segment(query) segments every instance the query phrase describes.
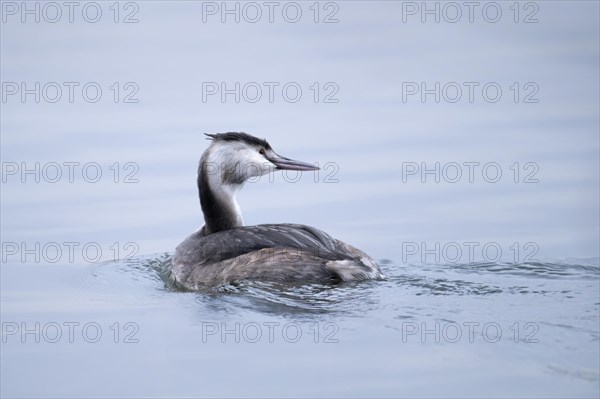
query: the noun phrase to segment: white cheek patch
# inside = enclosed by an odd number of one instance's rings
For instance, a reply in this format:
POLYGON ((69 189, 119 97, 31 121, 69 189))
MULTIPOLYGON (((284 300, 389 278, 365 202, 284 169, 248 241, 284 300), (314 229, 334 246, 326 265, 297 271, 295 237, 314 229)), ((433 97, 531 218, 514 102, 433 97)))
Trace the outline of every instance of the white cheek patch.
POLYGON ((210 159, 212 164, 210 168, 216 172, 215 175, 219 175, 222 179, 222 184, 226 181, 244 181, 255 177, 259 177, 271 172, 275 172, 275 166, 254 148, 250 148, 244 144, 233 145, 230 143, 224 145, 217 143, 212 151, 210 159), (234 173, 240 179, 229 176, 223 178, 223 173, 228 174, 234 173))

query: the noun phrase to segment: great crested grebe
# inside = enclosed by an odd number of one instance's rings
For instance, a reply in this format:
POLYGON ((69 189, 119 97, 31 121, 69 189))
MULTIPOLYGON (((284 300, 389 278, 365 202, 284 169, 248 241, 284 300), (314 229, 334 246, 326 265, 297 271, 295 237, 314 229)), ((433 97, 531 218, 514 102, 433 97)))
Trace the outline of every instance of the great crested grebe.
POLYGON ((172 276, 178 286, 195 291, 201 287, 246 280, 312 282, 328 282, 379 279, 384 278, 378 265, 365 253, 313 227, 297 224, 265 224, 253 226, 244 226, 240 209, 235 198, 236 193, 248 179, 279 170, 311 171, 319 169, 310 164, 285 158, 275 153, 267 141, 244 133, 231 132, 218 134, 206 134, 212 142, 200 159, 197 181, 205 223, 202 228, 189 236, 177 247, 171 265, 172 276))

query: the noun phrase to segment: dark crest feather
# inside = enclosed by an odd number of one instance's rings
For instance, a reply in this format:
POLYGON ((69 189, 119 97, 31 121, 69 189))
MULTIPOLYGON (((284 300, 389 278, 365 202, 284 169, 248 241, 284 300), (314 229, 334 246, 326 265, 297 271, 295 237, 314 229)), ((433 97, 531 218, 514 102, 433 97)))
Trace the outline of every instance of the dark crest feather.
POLYGON ((264 147, 266 149, 272 149, 268 142, 264 139, 258 138, 243 132, 228 132, 226 133, 217 133, 213 134, 205 133, 205 135, 209 137, 209 140, 213 140, 234 141, 239 141, 247 143, 251 145, 260 146, 264 147))

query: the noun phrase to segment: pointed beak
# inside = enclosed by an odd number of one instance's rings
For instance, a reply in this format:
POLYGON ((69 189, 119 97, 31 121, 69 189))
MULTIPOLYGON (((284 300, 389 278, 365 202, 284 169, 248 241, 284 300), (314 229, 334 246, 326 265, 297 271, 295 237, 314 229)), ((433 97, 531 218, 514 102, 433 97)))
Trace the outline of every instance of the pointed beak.
POLYGON ((308 171, 319 170, 320 168, 308 163, 300 161, 293 160, 285 157, 280 156, 274 152, 266 156, 267 160, 274 164, 277 170, 287 170, 308 171))

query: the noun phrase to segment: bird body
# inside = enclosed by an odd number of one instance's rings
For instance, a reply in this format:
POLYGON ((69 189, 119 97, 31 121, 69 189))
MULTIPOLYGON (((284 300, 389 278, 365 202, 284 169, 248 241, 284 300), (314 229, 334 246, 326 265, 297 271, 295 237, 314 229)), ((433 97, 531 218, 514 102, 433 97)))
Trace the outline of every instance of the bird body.
POLYGON ((205 223, 203 227, 185 239, 176 249, 170 271, 176 284, 186 289, 197 290, 203 287, 246 280, 313 282, 327 282, 377 279, 383 277, 377 264, 365 253, 313 227, 297 224, 267 224, 244 227, 240 209, 235 198, 236 193, 249 178, 280 170, 317 170, 315 166, 303 162, 291 160, 277 155, 266 141, 244 133, 223 133, 208 135, 213 141, 201 158, 198 173, 198 184, 205 223))

